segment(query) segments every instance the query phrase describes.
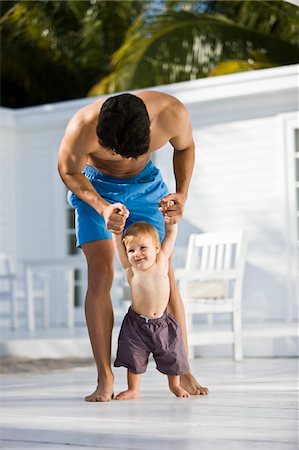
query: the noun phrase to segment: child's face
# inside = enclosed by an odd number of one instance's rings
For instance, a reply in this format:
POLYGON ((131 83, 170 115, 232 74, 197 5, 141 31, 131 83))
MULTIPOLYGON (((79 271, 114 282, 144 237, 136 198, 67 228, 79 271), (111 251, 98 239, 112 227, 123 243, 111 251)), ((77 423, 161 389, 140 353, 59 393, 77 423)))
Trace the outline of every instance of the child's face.
POLYGON ((160 250, 160 246, 154 242, 153 237, 147 234, 137 236, 127 243, 126 248, 128 259, 131 265, 136 268, 140 270, 146 270, 152 266, 156 262, 156 257, 160 250))

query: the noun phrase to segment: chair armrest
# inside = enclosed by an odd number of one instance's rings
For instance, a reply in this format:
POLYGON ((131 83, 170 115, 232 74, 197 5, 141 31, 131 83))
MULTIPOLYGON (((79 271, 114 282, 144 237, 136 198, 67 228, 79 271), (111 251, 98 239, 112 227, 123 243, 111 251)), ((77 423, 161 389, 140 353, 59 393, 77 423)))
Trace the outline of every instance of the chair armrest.
POLYGON ((179 268, 174 271, 175 279, 178 281, 187 281, 196 280, 200 281, 217 280, 229 280, 237 278, 237 270, 230 270, 208 271, 202 271, 194 269, 189 269, 179 268))

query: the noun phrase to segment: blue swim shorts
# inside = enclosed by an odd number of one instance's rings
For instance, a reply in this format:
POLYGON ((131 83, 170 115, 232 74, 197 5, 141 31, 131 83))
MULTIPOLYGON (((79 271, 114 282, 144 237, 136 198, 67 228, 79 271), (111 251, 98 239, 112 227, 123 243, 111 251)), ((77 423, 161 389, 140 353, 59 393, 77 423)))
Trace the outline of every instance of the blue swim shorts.
MULTIPOLYGON (((168 192, 167 187, 163 180, 159 170, 150 160, 145 167, 140 173, 133 177, 127 178, 115 178, 104 174, 92 166, 87 165, 82 172, 95 189, 107 202, 112 203, 121 202, 126 206, 130 213, 126 223, 125 229, 134 222, 141 221, 145 221, 155 226, 158 230, 161 242, 164 238, 165 232, 165 223, 164 218, 158 207, 160 201, 168 192)), ((68 191, 67 198, 69 203, 75 210, 75 221, 77 244, 77 248, 88 242, 99 240, 111 239, 111 233, 106 227, 104 218, 93 208, 70 191, 68 191)))

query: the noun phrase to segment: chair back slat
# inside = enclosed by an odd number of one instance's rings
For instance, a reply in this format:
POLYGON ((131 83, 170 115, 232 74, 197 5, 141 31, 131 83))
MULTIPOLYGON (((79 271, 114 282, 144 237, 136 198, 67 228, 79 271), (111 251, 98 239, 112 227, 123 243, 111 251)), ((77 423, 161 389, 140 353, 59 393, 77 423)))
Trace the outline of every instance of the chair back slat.
MULTIPOLYGON (((207 270, 209 258, 209 248, 208 246, 204 246, 201 248, 200 257, 200 270, 205 271, 207 270)), ((198 251, 195 251, 195 253, 198 253, 198 251)), ((194 259, 195 261, 195 258, 194 259)))
POLYGON ((188 245, 186 263, 186 268, 189 269, 196 267, 197 263, 197 261, 195 261, 196 253, 194 250, 196 242, 196 236, 195 234, 191 234, 188 245))
POLYGON ((214 271, 215 269, 216 262, 216 258, 217 246, 216 245, 213 245, 209 246, 209 254, 208 265, 207 267, 209 271, 214 271))
POLYGON ((223 266, 224 247, 224 244, 218 244, 217 247, 217 252, 215 264, 215 270, 222 270, 223 266))
POLYGON ((230 269, 232 266, 232 246, 231 244, 227 244, 225 247, 224 265, 224 269, 230 269))

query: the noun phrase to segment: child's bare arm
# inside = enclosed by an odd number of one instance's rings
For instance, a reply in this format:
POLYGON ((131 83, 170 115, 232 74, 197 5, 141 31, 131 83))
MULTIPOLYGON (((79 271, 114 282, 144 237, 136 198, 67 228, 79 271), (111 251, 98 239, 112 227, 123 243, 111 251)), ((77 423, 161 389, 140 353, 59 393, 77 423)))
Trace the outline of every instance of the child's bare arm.
POLYGON ((114 245, 118 258, 124 269, 128 269, 132 267, 131 266, 128 260, 124 244, 122 240, 122 234, 118 234, 112 233, 112 237, 114 245))
POLYGON ((166 234, 161 246, 161 249, 166 257, 169 258, 171 255, 173 251, 176 239, 177 233, 178 228, 176 224, 165 223, 165 228, 166 234))

